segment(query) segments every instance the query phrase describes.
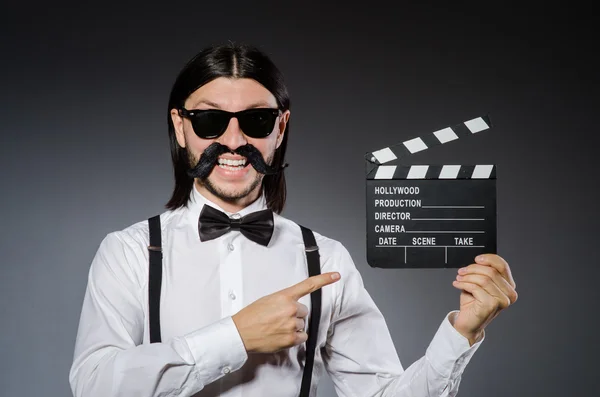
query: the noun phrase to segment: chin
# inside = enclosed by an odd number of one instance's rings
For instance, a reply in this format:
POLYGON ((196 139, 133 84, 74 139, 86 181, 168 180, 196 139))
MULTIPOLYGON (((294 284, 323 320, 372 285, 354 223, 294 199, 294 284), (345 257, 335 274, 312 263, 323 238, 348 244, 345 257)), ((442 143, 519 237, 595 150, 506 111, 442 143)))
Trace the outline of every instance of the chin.
POLYGON ((257 178, 251 181, 246 181, 243 183, 231 183, 217 182, 209 177, 207 181, 203 182, 201 185, 212 194, 218 198, 225 201, 234 201, 241 200, 249 196, 256 194, 257 190, 261 184, 261 180, 257 178))

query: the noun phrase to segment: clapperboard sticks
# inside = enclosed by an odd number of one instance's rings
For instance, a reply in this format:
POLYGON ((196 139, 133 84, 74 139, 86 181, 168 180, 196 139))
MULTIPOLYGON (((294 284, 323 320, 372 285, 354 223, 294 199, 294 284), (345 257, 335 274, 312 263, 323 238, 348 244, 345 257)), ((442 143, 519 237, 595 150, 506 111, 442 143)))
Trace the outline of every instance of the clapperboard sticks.
POLYGON ((489 115, 476 118, 454 126, 446 128, 366 154, 365 158, 371 166, 367 171, 367 179, 487 179, 492 177, 495 170, 493 165, 446 165, 440 166, 418 165, 399 167, 395 165, 383 166, 383 164, 398 160, 424 150, 466 137, 491 128, 492 126, 489 115))
POLYGON ((366 154, 367 166, 367 258, 370 266, 394 268, 458 267, 477 254, 485 251, 494 252, 496 248, 496 193, 495 189, 496 169, 494 164, 472 165, 386 165, 430 148, 467 137, 492 128, 490 117, 486 115, 366 154), (404 255, 400 255, 394 248, 404 248, 404 255), (456 180, 470 180, 469 185, 462 184, 456 180), (468 201, 479 200, 475 205, 468 201))

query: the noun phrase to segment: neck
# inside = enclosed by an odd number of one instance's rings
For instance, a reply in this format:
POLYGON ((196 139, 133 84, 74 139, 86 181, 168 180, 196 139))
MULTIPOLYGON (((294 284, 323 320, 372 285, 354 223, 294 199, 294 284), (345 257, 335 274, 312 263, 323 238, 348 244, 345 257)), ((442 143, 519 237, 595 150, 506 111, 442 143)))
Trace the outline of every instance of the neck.
POLYGON ((248 194, 238 199, 230 200, 226 200, 214 194, 207 189, 196 180, 195 182, 195 186, 199 193, 207 199, 217 205, 224 210, 231 213, 236 213, 247 207, 259 198, 262 190, 262 184, 261 184, 248 194))

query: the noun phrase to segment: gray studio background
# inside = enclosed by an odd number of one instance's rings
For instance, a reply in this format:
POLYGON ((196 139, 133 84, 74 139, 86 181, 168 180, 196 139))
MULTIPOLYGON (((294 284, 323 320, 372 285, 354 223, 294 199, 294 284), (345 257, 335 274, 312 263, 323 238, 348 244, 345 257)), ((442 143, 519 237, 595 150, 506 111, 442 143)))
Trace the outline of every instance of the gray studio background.
MULTIPOLYGON (((205 45, 233 40, 257 44, 269 53, 285 74, 293 102, 287 172, 289 199, 284 215, 346 244, 363 276, 365 284, 385 316, 405 368, 422 355, 444 315, 458 306, 458 291, 451 286, 456 270, 375 270, 366 263, 364 153, 490 112, 496 127, 480 136, 431 149, 410 159, 415 163, 495 163, 498 167, 498 252, 510 262, 520 295, 518 303, 499 316, 488 329, 487 339, 466 369, 460 389, 460 396, 591 396, 600 393, 597 379, 598 345, 594 318, 598 294, 598 163, 597 156, 598 63, 594 55, 593 28, 583 9, 576 14, 567 9, 442 9, 390 4, 288 6, 283 2, 211 5, 205 2, 110 7, 79 4, 75 6, 23 4, 2 7, 0 14, 0 179, 1 183, 0 294, 0 396, 69 396, 68 373, 90 261, 104 235, 162 211, 173 187, 166 129, 167 96, 176 75, 185 62, 205 45)), ((319 397, 336 395, 327 378, 320 384, 319 397)))

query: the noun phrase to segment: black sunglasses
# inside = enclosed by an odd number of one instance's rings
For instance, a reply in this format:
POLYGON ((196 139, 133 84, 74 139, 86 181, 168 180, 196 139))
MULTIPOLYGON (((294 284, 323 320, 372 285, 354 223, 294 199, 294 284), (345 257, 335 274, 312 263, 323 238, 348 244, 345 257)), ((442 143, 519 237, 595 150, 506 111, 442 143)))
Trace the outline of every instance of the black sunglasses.
POLYGON ((236 112, 229 112, 217 109, 212 109, 200 110, 196 109, 188 110, 180 107, 179 112, 180 116, 188 118, 192 125, 195 134, 201 138, 208 139, 216 138, 222 135, 226 130, 230 121, 233 117, 237 118, 240 126, 245 135, 254 138, 264 138, 270 135, 274 128, 276 120, 280 113, 279 109, 265 108, 254 108, 236 112))

